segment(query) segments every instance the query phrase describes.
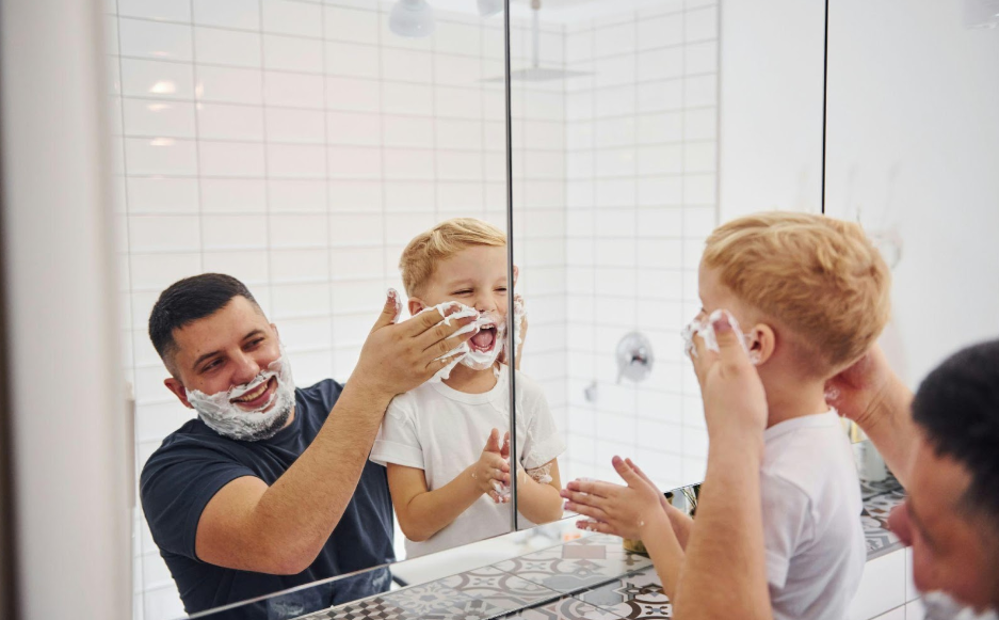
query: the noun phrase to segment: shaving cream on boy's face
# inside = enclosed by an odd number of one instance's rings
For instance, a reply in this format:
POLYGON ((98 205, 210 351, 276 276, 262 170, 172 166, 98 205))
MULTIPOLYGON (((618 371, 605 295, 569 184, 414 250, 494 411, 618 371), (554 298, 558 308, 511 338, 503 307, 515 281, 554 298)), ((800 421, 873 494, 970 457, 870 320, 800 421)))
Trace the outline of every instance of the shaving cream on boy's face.
POLYGON ((685 344, 685 352, 687 356, 693 358, 697 356, 693 338, 698 335, 704 339, 706 348, 710 351, 719 352, 719 348, 713 326, 714 322, 724 314, 727 318, 734 332, 739 335, 739 341, 748 355, 751 362, 756 366, 759 362, 759 352, 751 349, 750 336, 742 332, 736 319, 728 310, 717 309, 708 316, 698 315, 680 332, 685 344))
POLYGON ((218 393, 209 395, 197 390, 185 390, 188 401, 208 427, 224 436, 241 441, 257 441, 271 438, 285 426, 294 407, 294 386, 290 365, 282 349, 281 356, 249 382, 218 393))
POLYGON ((458 302, 451 301, 425 308, 420 312, 437 311, 444 317, 442 323, 449 325, 452 320, 474 316, 476 320, 457 331, 455 335, 476 332, 473 337, 441 358, 453 357, 453 361, 437 373, 429 382, 436 382, 448 379, 453 368, 459 363, 474 370, 484 370, 492 368, 505 346, 506 323, 501 317, 489 312, 481 313, 474 309, 458 302), (451 309, 457 309, 451 315, 444 314, 451 309))

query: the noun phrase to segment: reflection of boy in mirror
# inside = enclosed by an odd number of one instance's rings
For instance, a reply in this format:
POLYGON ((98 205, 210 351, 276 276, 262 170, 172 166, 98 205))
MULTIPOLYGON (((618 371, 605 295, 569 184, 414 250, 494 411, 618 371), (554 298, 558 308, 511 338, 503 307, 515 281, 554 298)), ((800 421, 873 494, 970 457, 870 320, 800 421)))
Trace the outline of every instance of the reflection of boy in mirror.
MULTIPOLYGON (((509 368, 498 361, 483 369, 459 362, 444 381, 426 383, 392 401, 370 458, 386 465, 393 503, 406 540, 407 557, 415 557, 510 531, 510 516, 501 489, 509 483, 508 444, 501 429, 509 428, 509 368)), ((442 303, 454 301, 475 309, 482 317, 481 328, 467 344, 488 359, 500 351, 506 339, 508 297, 506 236, 496 227, 476 219, 458 218, 443 222, 412 240, 403 253, 400 265, 412 315, 442 303)), ((528 521, 541 524, 562 517, 557 456, 565 450, 540 386, 517 372, 518 511, 528 521)))
MULTIPOLYGON (((842 619, 858 586, 866 560, 866 546, 860 519, 862 504, 852 450, 836 411, 826 403, 826 383, 862 357, 874 344, 889 318, 890 274, 887 265, 858 225, 816 215, 773 212, 740 218, 717 228, 708 238, 699 273, 699 290, 702 306, 696 325, 717 310, 727 310, 736 322, 765 389, 768 409, 760 484, 769 593, 775 618, 842 619)), ((642 539, 651 554, 670 597, 684 557, 683 547, 695 522, 664 502, 649 480, 629 461, 614 460, 615 469, 629 482, 629 487, 583 481, 569 483, 567 507, 593 519, 580 526, 642 539)))
MULTIPOLYGON (((396 325, 398 299, 390 295, 363 348, 354 373, 344 387, 330 379, 300 389, 293 384, 290 365, 281 348, 276 326, 268 321, 249 290, 235 278, 220 274, 203 274, 178 281, 161 294, 149 318, 150 338, 171 376, 164 383, 182 403, 199 414, 169 435, 146 463, 141 474, 141 501, 152 536, 175 580, 187 612, 192 613, 382 564, 393 559, 391 510, 385 470, 366 460, 385 410, 392 397, 424 382, 442 367, 437 350, 456 346, 467 337, 451 334, 468 321, 457 320, 449 327, 435 327, 442 317, 428 315, 396 325)), ((322 590, 313 588, 282 597, 280 615, 265 602, 233 612, 234 617, 284 618, 387 590, 389 573, 382 569, 322 590)))

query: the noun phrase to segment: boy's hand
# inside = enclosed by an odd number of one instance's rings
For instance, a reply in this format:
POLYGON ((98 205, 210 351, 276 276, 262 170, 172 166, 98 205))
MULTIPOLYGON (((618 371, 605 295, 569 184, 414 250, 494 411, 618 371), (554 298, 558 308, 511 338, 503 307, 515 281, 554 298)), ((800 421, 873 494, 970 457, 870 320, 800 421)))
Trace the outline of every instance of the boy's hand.
POLYGON ((494 428, 491 432, 479 460, 469 468, 471 476, 475 481, 476 485, 481 492, 487 494, 497 503, 508 501, 503 499, 500 493, 503 484, 509 484, 509 465, 507 461, 502 455, 502 447, 499 441, 499 430, 494 428))
POLYGON ((719 349, 717 353, 709 350, 700 334, 693 338, 696 354, 692 359, 702 393, 709 438, 714 439, 717 435, 734 432, 739 440, 748 437, 757 437, 762 450, 762 433, 767 424, 768 410, 764 388, 757 372, 733 327, 728 313, 723 311, 717 316, 712 315, 713 326, 719 349))
POLYGON ((665 499, 655 486, 640 475, 625 461, 616 455, 612 462, 617 472, 628 485, 622 486, 608 482, 579 480, 571 481, 560 494, 567 500, 565 508, 590 518, 577 522, 577 527, 633 539, 641 539, 647 526, 657 522, 657 518, 664 515, 663 503, 665 499))
MULTIPOLYGON (((438 312, 425 312, 398 324, 395 322, 400 311, 398 295, 394 290, 390 290, 381 314, 372 329, 363 347, 357 364, 349 382, 354 385, 361 385, 380 396, 390 398, 413 389, 430 379, 438 371, 453 360, 449 357, 441 359, 474 335, 474 331, 456 336, 455 332, 476 319, 471 317, 455 320, 449 325, 442 322, 445 317, 438 312)), ((447 314, 453 313, 457 309, 448 309, 447 314)))

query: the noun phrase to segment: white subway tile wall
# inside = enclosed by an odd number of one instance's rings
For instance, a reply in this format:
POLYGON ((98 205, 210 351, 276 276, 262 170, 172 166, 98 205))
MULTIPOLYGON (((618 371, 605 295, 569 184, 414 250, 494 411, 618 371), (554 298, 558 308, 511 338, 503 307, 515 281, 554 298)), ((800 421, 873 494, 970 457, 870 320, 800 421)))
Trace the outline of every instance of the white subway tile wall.
MULTIPOLYGON (((389 2, 342 0, 112 0, 108 2, 117 203, 125 365, 137 399, 136 468, 190 415, 161 385, 164 371, 145 334, 145 322, 160 290, 180 277, 206 271, 223 271, 244 280, 280 329, 301 385, 327 377, 347 379, 387 286, 400 287, 398 254, 411 236, 445 218, 471 214, 505 227, 506 171, 504 110, 502 21, 437 11, 437 31, 428 39, 399 39, 387 29, 389 2)), ((614 478, 608 462, 614 453, 631 454, 665 486, 700 478, 706 445, 692 372, 680 357, 677 330, 697 306, 696 269, 700 246, 715 221, 717 10, 714 2, 667 0, 658 7, 594 22, 541 25, 541 64, 586 72, 582 77, 544 82, 515 82, 513 93, 514 251, 521 275, 517 290, 527 298, 531 327, 522 370, 541 383, 570 449, 562 462, 563 480, 582 475, 614 478), (613 351, 620 336, 636 328, 650 337, 658 360, 652 376, 639 386, 618 383, 613 351), (583 390, 596 382, 597 401, 587 402, 583 390)), ((135 618, 157 620, 183 615, 179 597, 141 515, 136 515, 135 618)), ((514 70, 531 65, 530 23, 514 20, 512 44, 514 70)))
MULTIPOLYGON (((667 0, 636 12, 565 26, 563 68, 584 74, 556 82, 563 87, 563 134, 550 136, 525 121, 514 125, 530 154, 516 152, 529 176, 539 176, 530 162, 562 149, 565 207, 554 209, 564 223, 558 244, 565 251, 564 293, 549 295, 565 304, 543 318, 533 311, 529 345, 533 346, 535 323, 564 324, 564 396, 549 393, 569 448, 560 464, 563 480, 583 476, 617 480, 609 461, 614 454, 631 456, 665 489, 703 479, 707 442, 699 393, 690 363, 681 354, 680 328, 698 311, 697 268, 704 240, 716 224, 718 29, 718 9, 716 1, 667 0), (651 376, 638 384, 619 379, 614 352, 621 337, 634 330, 649 337, 656 360, 651 376)), ((519 196, 521 210, 529 212, 517 231, 520 244, 533 243, 542 230, 557 230, 519 196)), ((538 372, 533 350, 524 359, 525 372, 538 372)), ((530 92, 534 87, 515 82, 515 92, 530 92)), ((531 302, 544 293, 531 292, 531 302)))

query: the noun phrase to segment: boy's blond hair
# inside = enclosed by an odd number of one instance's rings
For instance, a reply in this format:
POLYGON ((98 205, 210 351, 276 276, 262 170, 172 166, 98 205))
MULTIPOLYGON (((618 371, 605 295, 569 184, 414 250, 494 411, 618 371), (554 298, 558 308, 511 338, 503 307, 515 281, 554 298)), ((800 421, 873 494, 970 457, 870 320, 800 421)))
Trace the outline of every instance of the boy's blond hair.
POLYGON ((809 364, 819 375, 836 372, 861 357, 874 343, 890 318, 890 271, 880 253, 867 238, 859 225, 817 215, 783 212, 770 212, 740 218, 719 226, 707 239, 703 265, 718 271, 720 281, 740 299, 791 330, 808 350, 802 353, 819 364, 809 364))
POLYGON ((448 259, 459 252, 472 246, 505 247, 507 242, 505 234, 493 225, 475 218, 454 218, 442 222, 411 240, 401 255, 399 266, 402 273, 403 283, 408 296, 418 296, 433 276, 436 265, 439 261, 448 259))

